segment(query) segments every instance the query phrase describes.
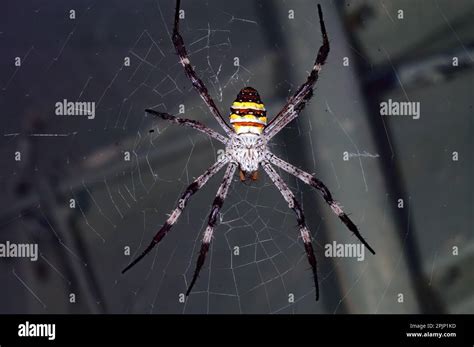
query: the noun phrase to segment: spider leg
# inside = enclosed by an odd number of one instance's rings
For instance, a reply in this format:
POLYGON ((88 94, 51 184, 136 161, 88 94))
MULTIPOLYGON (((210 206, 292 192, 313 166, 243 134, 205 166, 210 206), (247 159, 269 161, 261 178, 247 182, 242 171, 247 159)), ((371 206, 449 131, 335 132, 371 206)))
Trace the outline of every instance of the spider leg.
POLYGON ((331 207, 332 211, 336 214, 349 230, 353 232, 362 244, 373 254, 376 253, 360 233, 357 227, 333 198, 328 188, 324 184, 324 183, 314 176, 281 159, 271 153, 267 153, 267 157, 270 162, 296 177, 305 183, 317 189, 322 195, 327 204, 331 207))
POLYGON ((317 81, 322 67, 326 61, 330 48, 329 42, 323 18, 321 6, 318 3, 318 11, 323 42, 322 46, 319 49, 315 62, 309 75, 305 83, 301 85, 292 97, 288 101, 277 115, 269 122, 264 131, 265 136, 269 139, 276 135, 279 132, 288 124, 297 117, 300 112, 313 95, 313 88, 317 81))
POLYGON ((182 195, 178 202, 178 206, 173 210, 169 217, 159 231, 155 235, 148 247, 136 258, 122 271, 122 275, 131 268, 147 255, 162 239, 170 230, 177 221, 185 207, 190 197, 205 185, 212 176, 214 176, 229 160, 225 156, 222 160, 218 161, 214 164, 188 186, 182 195))
POLYGON ((191 282, 187 290, 186 295, 187 297, 189 295, 199 275, 201 269, 205 261, 206 256, 209 249, 211 240, 213 235, 214 227, 217 221, 217 217, 221 208, 226 197, 235 172, 238 164, 231 162, 228 166, 223 178, 222 182, 218 190, 212 206, 211 212, 209 216, 208 223, 203 236, 201 247, 194 274, 191 282))
POLYGON ((218 133, 212 129, 207 127, 203 124, 197 121, 189 119, 182 118, 168 114, 168 113, 156 111, 151 109, 146 109, 145 112, 149 113, 155 116, 159 117, 172 123, 184 126, 187 126, 202 132, 226 145, 228 139, 224 136, 218 133))
POLYGON ((312 269, 315 287, 316 297, 317 301, 319 298, 319 289, 317 271, 317 263, 311 241, 311 237, 308 229, 305 223, 305 219, 303 211, 294 195, 283 180, 273 168, 267 160, 262 163, 264 170, 281 193, 291 209, 295 212, 300 231, 304 244, 307 257, 312 269))
POLYGON ((185 70, 186 75, 191 81, 193 86, 206 104, 217 121, 227 134, 230 135, 232 131, 223 118, 203 82, 197 75, 190 62, 187 51, 185 47, 184 41, 179 31, 180 0, 177 0, 176 4, 174 24, 172 39, 176 51, 179 57, 181 64, 185 70))

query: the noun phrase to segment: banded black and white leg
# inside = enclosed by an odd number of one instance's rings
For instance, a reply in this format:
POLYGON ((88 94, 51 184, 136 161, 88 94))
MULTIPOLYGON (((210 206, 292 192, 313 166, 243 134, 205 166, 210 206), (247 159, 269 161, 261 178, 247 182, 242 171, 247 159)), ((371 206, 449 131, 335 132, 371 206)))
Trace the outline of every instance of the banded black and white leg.
POLYGON ((148 247, 121 272, 123 274, 135 265, 149 253, 166 235, 177 221, 187 204, 190 197, 204 186, 208 181, 212 177, 223 167, 230 161, 225 155, 223 158, 215 163, 200 176, 193 181, 186 189, 179 200, 177 207, 173 210, 164 224, 161 228, 155 235, 148 247))
POLYGON ((317 272, 317 263, 311 241, 311 235, 306 225, 303 211, 299 203, 296 199, 292 191, 291 191, 283 180, 274 169, 268 161, 264 161, 262 164, 264 170, 281 193, 291 209, 295 212, 299 228, 307 256, 308 261, 311 266, 313 274, 316 297, 317 301, 319 298, 319 288, 317 272))
POLYGON ((221 114, 210 95, 206 87, 202 81, 197 75, 191 64, 183 39, 179 31, 179 24, 180 0, 177 0, 176 4, 174 24, 172 40, 179 58, 180 62, 184 69, 187 77, 191 80, 193 86, 206 104, 219 124, 227 134, 229 136, 232 132, 231 128, 227 124, 221 114))
POLYGON ((213 236, 214 228, 217 222, 217 218, 222 207, 230 186, 238 164, 231 162, 228 166, 223 178, 222 182, 218 190, 215 198, 213 202, 211 211, 208 219, 208 223, 204 233, 200 250, 196 266, 192 280, 187 290, 186 295, 189 295, 199 275, 201 269, 205 261, 206 256, 209 250, 210 244, 213 236))
POLYGON ((320 26, 323 40, 323 44, 319 49, 315 62, 310 73, 307 78, 306 82, 300 86, 293 96, 288 101, 281 110, 265 128, 264 133, 268 140, 272 138, 294 119, 297 118, 300 112, 313 95, 313 89, 318 79, 320 71, 325 63, 329 53, 330 47, 328 38, 323 18, 321 6, 318 3, 318 13, 320 22, 320 26))
POLYGON ((190 127, 204 133, 213 138, 219 141, 225 145, 228 141, 226 137, 218 133, 212 129, 207 127, 203 124, 197 121, 189 119, 177 117, 164 112, 157 111, 150 109, 144 110, 148 113, 161 118, 174 124, 190 127))
POLYGON ((331 209, 347 227, 372 254, 376 253, 360 233, 357 227, 333 198, 329 190, 324 183, 314 176, 279 158, 271 153, 267 153, 267 159, 273 164, 296 177, 305 183, 315 188, 320 192, 324 199, 331 209))

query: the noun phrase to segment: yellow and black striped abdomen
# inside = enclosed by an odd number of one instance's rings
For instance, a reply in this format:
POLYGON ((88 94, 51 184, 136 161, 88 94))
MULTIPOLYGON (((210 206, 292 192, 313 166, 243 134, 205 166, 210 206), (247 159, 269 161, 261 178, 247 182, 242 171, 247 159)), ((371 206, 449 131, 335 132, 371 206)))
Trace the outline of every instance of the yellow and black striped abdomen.
POLYGON ((244 87, 239 93, 236 99, 233 103, 231 107, 230 121, 234 129, 237 134, 250 133, 261 134, 267 123, 266 112, 264 104, 263 104, 257 91, 251 87, 244 87))

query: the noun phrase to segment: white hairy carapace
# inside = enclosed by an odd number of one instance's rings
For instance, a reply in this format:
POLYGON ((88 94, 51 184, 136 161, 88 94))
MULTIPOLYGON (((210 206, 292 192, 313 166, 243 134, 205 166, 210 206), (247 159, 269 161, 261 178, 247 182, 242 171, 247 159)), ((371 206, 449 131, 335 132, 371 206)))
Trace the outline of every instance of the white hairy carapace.
POLYGON ((230 157, 232 161, 236 162, 244 173, 251 174, 258 170, 259 164, 266 158, 264 158, 267 148, 265 139, 261 134, 247 133, 243 133, 241 134, 232 134, 226 148, 226 154, 230 157))

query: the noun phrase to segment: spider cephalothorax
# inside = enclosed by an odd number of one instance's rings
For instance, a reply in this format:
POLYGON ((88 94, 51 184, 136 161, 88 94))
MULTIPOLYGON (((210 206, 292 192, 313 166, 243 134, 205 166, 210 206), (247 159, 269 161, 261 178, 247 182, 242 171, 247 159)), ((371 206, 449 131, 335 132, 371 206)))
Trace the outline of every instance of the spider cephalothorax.
POLYGON ((376 254, 362 236, 356 226, 333 198, 329 190, 318 178, 279 158, 269 151, 267 143, 288 124, 297 117, 313 94, 313 88, 329 52, 329 44, 320 4, 318 7, 323 43, 319 50, 314 64, 306 80, 271 121, 267 124, 266 111, 258 93, 254 88, 246 87, 241 90, 231 107, 230 121, 232 128, 227 124, 209 94, 207 89, 194 70, 191 64, 179 31, 179 19, 180 1, 177 0, 172 40, 186 74, 216 120, 225 132, 227 137, 194 120, 177 117, 166 113, 148 109, 145 111, 173 123, 190 127, 202 132, 224 144, 226 148, 225 155, 191 183, 182 194, 176 207, 146 249, 121 272, 125 272, 137 263, 159 243, 177 221, 191 196, 206 184, 210 178, 227 165, 223 180, 214 199, 203 238, 195 271, 186 293, 188 295, 193 287, 204 263, 212 238, 218 215, 226 197, 235 172, 239 167, 241 180, 256 179, 258 167, 262 167, 270 179, 280 192, 290 208, 295 212, 305 251, 313 273, 317 301, 319 297, 319 289, 317 275, 317 266, 311 240, 311 235, 305 223, 304 213, 294 194, 275 170, 273 165, 293 175, 302 181, 318 190, 331 209, 345 225, 373 254, 376 254))
MULTIPOLYGON (((231 135, 226 148, 226 153, 229 157, 232 160, 238 164, 241 174, 240 173, 241 181, 250 178, 254 180, 256 179, 256 173, 260 164, 265 158, 265 154, 267 151, 266 141, 262 135, 249 132, 245 132, 231 135)), ((245 128, 252 128, 254 125, 246 125, 245 128)))

